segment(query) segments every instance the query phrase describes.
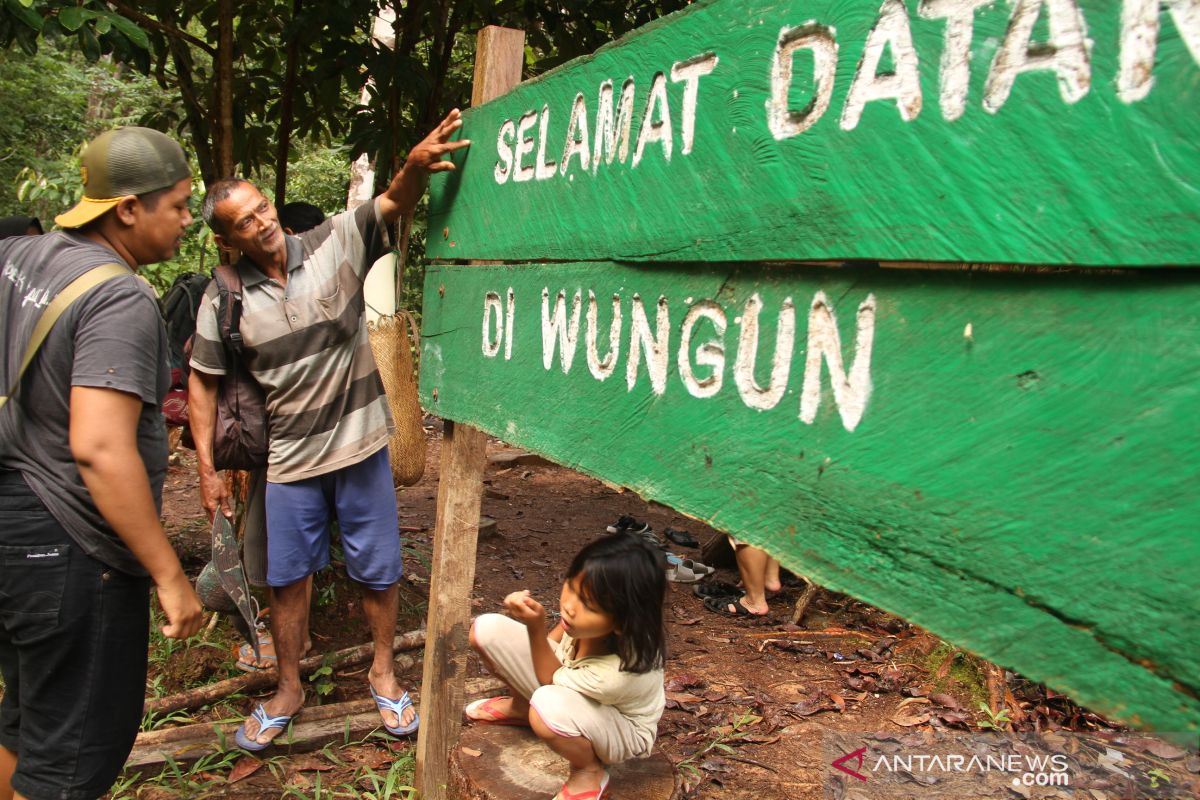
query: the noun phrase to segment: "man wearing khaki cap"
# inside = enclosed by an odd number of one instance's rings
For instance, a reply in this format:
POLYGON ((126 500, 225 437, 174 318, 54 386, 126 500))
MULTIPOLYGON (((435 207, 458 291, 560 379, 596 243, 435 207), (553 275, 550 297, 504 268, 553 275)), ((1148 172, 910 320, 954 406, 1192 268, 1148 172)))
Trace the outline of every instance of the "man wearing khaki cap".
POLYGON ((167 342, 154 294, 134 273, 142 265, 172 258, 189 223, 190 169, 179 144, 155 130, 130 127, 101 134, 81 158, 85 198, 55 221, 67 231, 0 241, 0 389, 8 399, 0 409, 0 665, 6 689, 0 705, 0 798, 87 800, 106 793, 127 757, 139 727, 146 674, 150 585, 154 586, 166 617, 165 636, 184 639, 199 630, 202 608, 158 522, 167 458, 165 431, 159 408, 168 383, 167 342), (38 333, 52 317, 55 321, 38 346, 38 333), (104 275, 87 288, 90 277, 104 275))

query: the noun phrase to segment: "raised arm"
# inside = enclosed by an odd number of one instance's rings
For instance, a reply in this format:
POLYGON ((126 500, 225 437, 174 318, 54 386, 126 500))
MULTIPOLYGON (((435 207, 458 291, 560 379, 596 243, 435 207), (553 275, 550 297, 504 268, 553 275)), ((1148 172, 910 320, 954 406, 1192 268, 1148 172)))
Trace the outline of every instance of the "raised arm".
POLYGON ((379 198, 379 207, 382 220, 389 225, 404 215, 412 212, 425 189, 430 172, 455 170, 454 164, 441 158, 448 153, 469 146, 470 140, 450 142, 449 138, 462 126, 461 112, 454 108, 429 135, 411 149, 403 167, 393 178, 389 186, 379 198))

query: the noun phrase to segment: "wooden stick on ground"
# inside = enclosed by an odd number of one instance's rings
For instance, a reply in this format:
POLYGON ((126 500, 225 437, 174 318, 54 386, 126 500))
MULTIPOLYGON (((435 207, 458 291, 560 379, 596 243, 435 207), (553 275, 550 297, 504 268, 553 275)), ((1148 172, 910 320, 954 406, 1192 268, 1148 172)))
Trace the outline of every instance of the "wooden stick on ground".
POLYGON ((796 601, 790 621, 792 625, 800 625, 809 605, 820 588, 819 586, 809 579, 805 578, 807 585, 800 597, 796 601))
MULTIPOLYGON (((147 700, 144 707, 146 712, 161 714, 187 708, 196 708, 210 704, 239 691, 252 692, 273 686, 278 681, 278 669, 271 668, 218 682, 160 698, 147 700)), ((301 676, 309 675, 326 664, 336 668, 363 663, 373 656, 373 645, 368 643, 323 655, 317 655, 304 659, 300 663, 301 676)), ((419 629, 397 636, 394 641, 394 647, 397 652, 416 649, 425 643, 425 630, 419 629)))

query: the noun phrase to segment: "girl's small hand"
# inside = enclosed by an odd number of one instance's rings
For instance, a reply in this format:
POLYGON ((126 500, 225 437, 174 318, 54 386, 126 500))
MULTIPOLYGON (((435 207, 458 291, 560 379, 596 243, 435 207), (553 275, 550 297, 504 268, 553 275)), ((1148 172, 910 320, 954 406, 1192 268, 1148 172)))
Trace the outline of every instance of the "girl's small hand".
POLYGON ((533 599, 529 590, 524 590, 507 595, 503 603, 506 610, 513 618, 529 627, 539 626, 544 627, 546 613, 544 607, 537 601, 533 599))

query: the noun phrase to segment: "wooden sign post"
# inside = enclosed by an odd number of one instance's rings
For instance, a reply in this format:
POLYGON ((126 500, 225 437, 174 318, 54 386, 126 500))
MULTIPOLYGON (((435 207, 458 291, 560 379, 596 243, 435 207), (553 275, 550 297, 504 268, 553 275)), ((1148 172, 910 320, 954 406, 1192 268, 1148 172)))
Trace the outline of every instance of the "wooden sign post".
MULTIPOLYGON (((447 796, 448 756, 458 738, 464 702, 465 667, 469 651, 468 638, 485 458, 486 435, 475 427, 446 420, 440 468, 422 685, 422 723, 418 734, 415 777, 415 785, 425 800, 441 800, 447 796)), ((491 25, 479 32, 472 104, 479 105, 517 85, 524 60, 524 33, 491 25)))
POLYGON ((672 15, 466 113, 463 134, 475 143, 455 158, 460 170, 432 186, 430 254, 444 261, 427 272, 420 395, 429 410, 637 492, 766 549, 797 572, 909 619, 956 643, 1130 724, 1193 737, 1200 731, 1200 650, 1189 633, 1199 608, 1200 430, 1200 160, 1197 156, 1200 19, 1185 3, 1087 0, 805 0, 713 0, 672 15), (503 264, 465 267, 454 259, 503 259, 503 264))

